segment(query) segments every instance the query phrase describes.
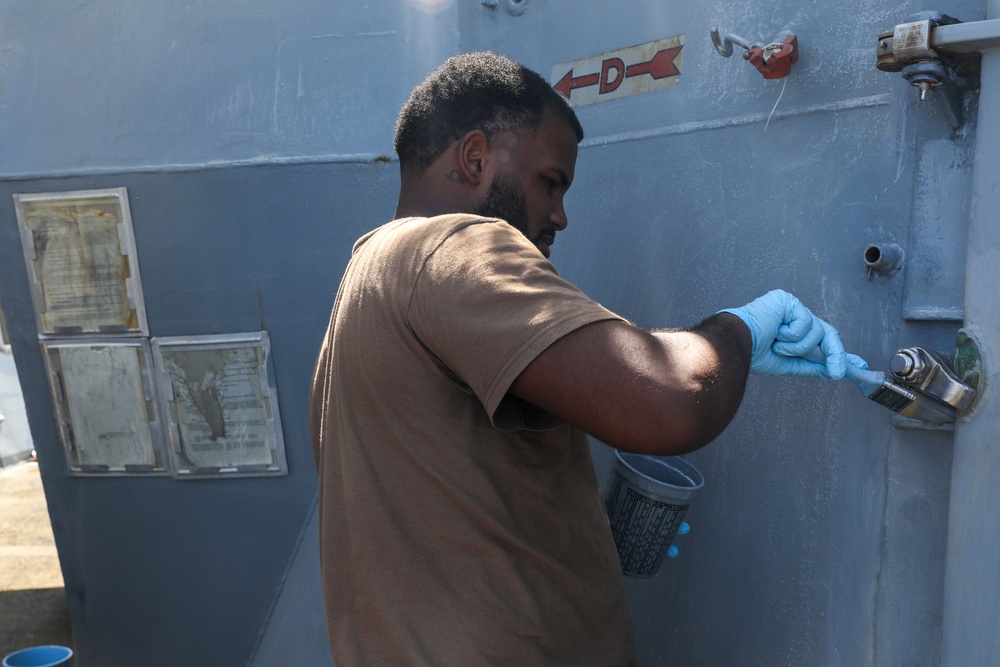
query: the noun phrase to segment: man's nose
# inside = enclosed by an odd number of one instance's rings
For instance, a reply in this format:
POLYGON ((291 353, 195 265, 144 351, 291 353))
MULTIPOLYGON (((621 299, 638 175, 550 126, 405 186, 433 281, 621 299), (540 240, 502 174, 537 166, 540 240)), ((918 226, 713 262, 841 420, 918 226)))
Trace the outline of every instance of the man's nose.
POLYGON ((568 217, 566 213, 562 202, 560 200, 556 205, 551 212, 548 221, 555 227, 557 231, 563 231, 568 225, 568 217))

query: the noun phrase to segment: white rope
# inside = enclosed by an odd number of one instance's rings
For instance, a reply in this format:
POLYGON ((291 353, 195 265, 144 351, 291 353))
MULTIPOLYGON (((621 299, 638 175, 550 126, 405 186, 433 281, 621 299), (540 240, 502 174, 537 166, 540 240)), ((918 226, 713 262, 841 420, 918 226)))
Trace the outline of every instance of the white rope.
POLYGON ((768 126, 771 118, 773 115, 783 95, 788 78, 785 76, 781 90, 777 99, 768 117, 765 125, 764 132, 766 132, 768 126))

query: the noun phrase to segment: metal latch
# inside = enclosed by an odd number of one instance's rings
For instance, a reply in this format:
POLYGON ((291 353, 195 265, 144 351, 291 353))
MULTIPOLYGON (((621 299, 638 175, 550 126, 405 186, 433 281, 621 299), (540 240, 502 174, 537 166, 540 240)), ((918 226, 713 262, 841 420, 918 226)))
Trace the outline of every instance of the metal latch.
POLYGON ((921 12, 893 29, 878 35, 876 65, 879 70, 890 72, 901 72, 903 77, 918 89, 921 100, 925 100, 929 92, 936 91, 942 95, 952 129, 957 131, 963 126, 966 94, 979 89, 980 51, 1000 46, 1000 19, 965 23, 953 17, 936 12, 921 12))
POLYGON ((906 424, 905 428, 925 428, 929 425, 934 428, 951 424, 972 405, 977 394, 976 390, 961 380, 953 370, 953 358, 943 353, 915 347, 898 350, 890 362, 890 378, 885 373, 848 368, 848 377, 854 381, 870 400, 893 411, 901 418, 906 419, 898 425, 906 424))
POLYGON ((960 411, 965 409, 975 400, 976 390, 961 381, 952 369, 954 359, 944 353, 925 349, 920 347, 912 347, 899 350, 890 360, 890 371, 898 381, 960 411))
POLYGON ((954 422, 959 414, 967 410, 975 400, 977 393, 976 389, 963 382, 953 369, 954 358, 944 353, 919 347, 911 347, 898 350, 890 360, 890 373, 896 382, 884 382, 882 391, 871 394, 869 398, 895 411, 903 416, 935 424, 945 424, 954 422))

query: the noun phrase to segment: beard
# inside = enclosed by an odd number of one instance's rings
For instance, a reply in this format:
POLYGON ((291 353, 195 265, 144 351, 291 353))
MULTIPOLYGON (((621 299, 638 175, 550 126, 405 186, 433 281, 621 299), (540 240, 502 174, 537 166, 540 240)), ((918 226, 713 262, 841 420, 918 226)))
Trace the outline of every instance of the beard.
POLYGON ((526 198, 524 191, 516 181, 505 172, 501 172, 494 177, 486 196, 475 209, 475 213, 482 216, 502 219, 521 232, 530 241, 535 242, 529 237, 527 205, 526 198))

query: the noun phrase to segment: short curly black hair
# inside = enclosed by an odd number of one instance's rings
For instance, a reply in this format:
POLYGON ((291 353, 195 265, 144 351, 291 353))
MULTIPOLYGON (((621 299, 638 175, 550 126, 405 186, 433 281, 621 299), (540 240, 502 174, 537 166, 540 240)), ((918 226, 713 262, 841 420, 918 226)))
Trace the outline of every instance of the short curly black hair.
POLYGON ((537 73, 503 56, 490 52, 472 52, 451 57, 415 88, 401 110, 396 123, 394 144, 402 169, 422 173, 453 143, 474 129, 482 130, 488 137, 519 129, 532 129, 538 125, 546 109, 551 109, 572 127, 579 142, 583 137, 583 130, 574 112, 563 98, 537 73))

